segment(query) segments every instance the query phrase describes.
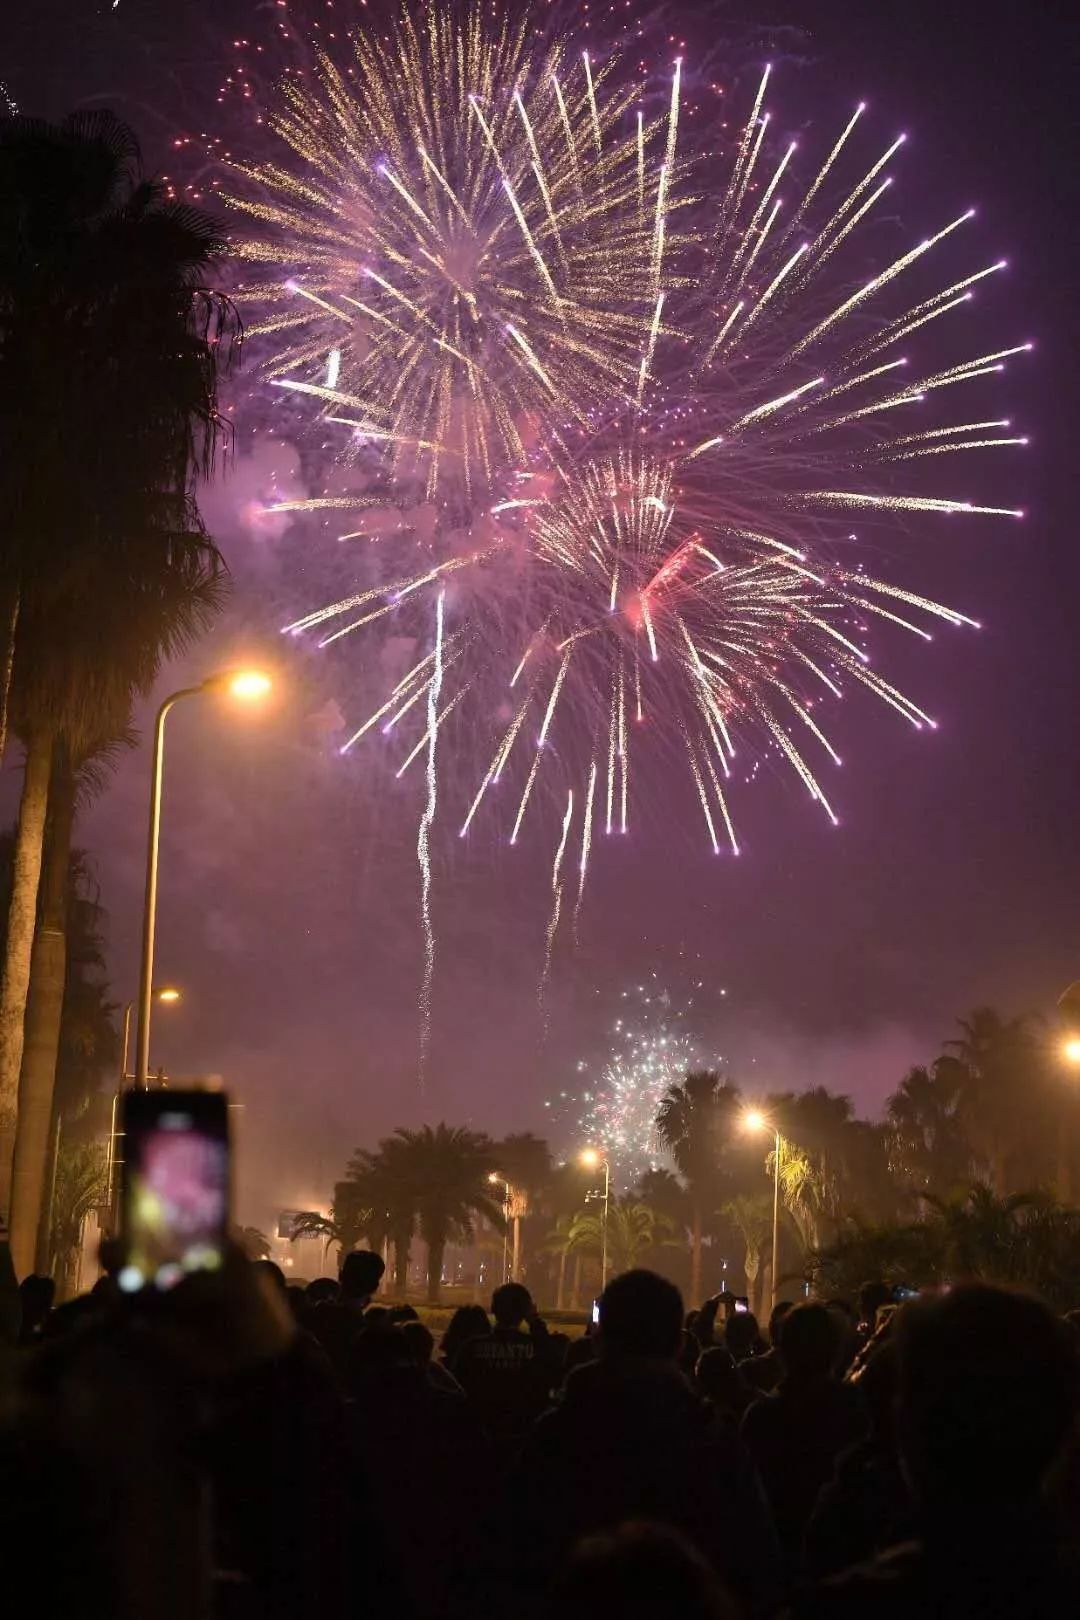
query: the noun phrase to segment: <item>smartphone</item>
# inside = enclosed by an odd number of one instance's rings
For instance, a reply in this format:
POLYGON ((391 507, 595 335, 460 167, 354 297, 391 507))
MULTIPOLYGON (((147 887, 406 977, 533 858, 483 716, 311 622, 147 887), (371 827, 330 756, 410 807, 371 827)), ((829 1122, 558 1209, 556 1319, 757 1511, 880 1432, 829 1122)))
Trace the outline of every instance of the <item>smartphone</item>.
POLYGON ((892 1294, 893 1300, 898 1303, 902 1303, 915 1298, 919 1297, 919 1290, 906 1285, 898 1284, 893 1287, 892 1294))
POLYGON ((593 1326, 598 1326, 600 1319, 600 1300, 597 1298, 593 1300, 591 1310, 591 1321, 593 1326))
POLYGON ((749 1301, 748 1297, 737 1297, 735 1299, 735 1311, 738 1313, 749 1313, 749 1301))
POLYGON ((189 1273, 218 1269, 223 1264, 230 1209, 230 1162, 227 1101, 225 1093, 204 1091, 130 1090, 124 1094, 122 1116, 124 1172, 121 1225, 124 1261, 116 1279, 123 1292, 134 1293, 148 1286, 167 1291, 189 1273))

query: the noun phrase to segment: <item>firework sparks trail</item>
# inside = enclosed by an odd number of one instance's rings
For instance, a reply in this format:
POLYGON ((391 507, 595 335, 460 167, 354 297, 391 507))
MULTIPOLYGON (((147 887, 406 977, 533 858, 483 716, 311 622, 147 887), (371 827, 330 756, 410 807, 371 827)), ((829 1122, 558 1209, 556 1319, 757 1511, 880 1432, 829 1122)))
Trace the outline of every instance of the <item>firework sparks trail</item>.
POLYGON ((546 1024, 545 994, 550 974, 554 944, 560 921, 564 883, 562 875, 562 866, 573 816, 573 791, 569 789, 561 836, 557 848, 552 871, 552 889, 553 899, 552 908, 545 936, 545 950, 544 963, 538 991, 538 1002, 546 1024))
MULTIPOLYGON (((420 640, 433 591, 447 616, 445 656, 419 664, 348 740, 346 749, 388 715, 407 759, 427 750, 429 812, 422 827, 426 926, 437 734, 443 721, 453 740, 441 753, 466 777, 459 834, 496 826, 513 845, 536 823, 556 829, 556 927, 572 804, 581 806, 575 920, 600 831, 640 836, 637 804, 673 750, 685 762, 685 805, 699 803, 707 849, 740 854, 740 782, 772 763, 832 825, 842 750, 832 732, 841 702, 860 694, 922 731, 934 728, 930 712, 880 673, 869 630, 931 641, 931 626, 976 627, 975 619, 863 564, 851 521, 883 533, 1021 516, 983 466, 1027 442, 987 397, 1028 343, 965 343, 960 318, 1001 261, 975 268, 952 263, 972 228, 968 209, 914 241, 874 210, 905 142, 875 138, 869 158, 858 150, 870 119, 861 104, 815 154, 771 137, 768 71, 716 177, 694 197, 687 177, 714 158, 679 153, 682 63, 675 63, 658 118, 633 109, 611 64, 544 46, 475 12, 458 24, 432 9, 420 29, 405 13, 385 44, 358 35, 351 79, 322 58, 314 87, 294 87, 277 127, 302 165, 246 170, 258 183, 250 208, 268 232, 250 250, 268 272, 275 378, 353 425, 394 479, 410 457, 416 489, 486 487, 425 540, 397 544, 391 585, 364 583, 287 627, 332 641, 369 627, 420 640), (867 278, 865 233, 892 243, 867 278), (694 230, 669 231, 673 211, 693 207, 694 230), (980 484, 956 482, 955 467, 978 472, 980 484), (493 791, 502 777, 513 779, 509 802, 493 791)), ((317 494, 306 505, 327 517, 380 505, 367 481, 361 495, 317 494)))
POLYGON ((417 856, 421 879, 421 909, 424 943, 424 964, 420 1000, 420 1076, 424 1075, 430 1045, 432 998, 436 946, 431 907, 431 881, 430 834, 437 810, 437 786, 436 753, 439 717, 439 704, 444 674, 443 649, 445 592, 441 589, 436 597, 435 642, 433 653, 433 673, 428 684, 427 731, 426 804, 418 827, 417 856))

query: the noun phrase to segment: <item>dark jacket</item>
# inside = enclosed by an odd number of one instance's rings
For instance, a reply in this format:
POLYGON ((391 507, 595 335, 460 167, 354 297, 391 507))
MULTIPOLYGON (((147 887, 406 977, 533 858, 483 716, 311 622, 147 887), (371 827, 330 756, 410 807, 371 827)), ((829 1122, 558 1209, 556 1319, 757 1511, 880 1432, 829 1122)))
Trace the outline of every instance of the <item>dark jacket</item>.
POLYGON ((568 1377, 562 1402, 540 1421, 525 1448, 506 1495, 506 1546, 520 1590, 541 1590, 579 1537, 639 1519, 677 1527, 691 1538, 751 1613, 766 1607, 773 1595, 777 1561, 776 1541, 757 1478, 738 1437, 699 1399, 675 1363, 651 1358, 604 1358, 578 1368, 568 1377))
POLYGON ((743 1419, 741 1434, 761 1478, 790 1572, 800 1568, 804 1533, 822 1487, 831 1479, 836 1458, 860 1437, 866 1426, 857 1392, 828 1378, 803 1382, 784 1379, 776 1392, 751 1404, 743 1419))
POLYGON ((942 1525, 923 1542, 911 1542, 804 1592, 792 1605, 787 1620, 948 1620, 1062 1620, 1080 1607, 1080 1573, 1076 1552, 1041 1510, 1030 1506, 977 1512, 966 1518, 959 1504, 956 1519, 942 1525))

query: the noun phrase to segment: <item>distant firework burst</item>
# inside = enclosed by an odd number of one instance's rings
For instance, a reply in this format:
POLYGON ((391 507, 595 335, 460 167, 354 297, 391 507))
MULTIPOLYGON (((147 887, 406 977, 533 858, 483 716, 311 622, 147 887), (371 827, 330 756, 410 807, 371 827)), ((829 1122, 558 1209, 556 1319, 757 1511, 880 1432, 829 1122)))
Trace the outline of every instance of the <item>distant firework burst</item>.
MULTIPOLYGON (((553 1131, 564 1138, 563 1145, 569 1154, 587 1144, 603 1149, 611 1164, 613 1181, 620 1190, 630 1189, 645 1171, 667 1164, 656 1134, 655 1121, 660 1102, 670 1086, 681 1082, 695 1068, 716 1066, 716 1055, 708 1051, 695 1024, 702 985, 696 985, 694 994, 680 1000, 661 986, 655 972, 646 982, 623 991, 619 1015, 612 1022, 610 1049, 598 1081, 580 1080, 578 1087, 546 1102, 553 1131)), ((578 1065, 579 1076, 587 1076, 588 1066, 583 1062, 578 1065)))
MULTIPOLYGON (((629 833, 648 782, 666 784, 675 758, 697 798, 710 847, 737 855, 744 843, 730 785, 766 759, 783 766, 834 824, 835 714, 848 693, 863 693, 919 730, 934 724, 929 711, 881 673, 868 645, 871 626, 931 641, 933 625, 974 626, 974 620, 863 564, 852 523, 886 531, 1022 513, 949 478, 1026 442, 984 395, 1027 342, 972 345, 961 317, 1004 261, 951 263, 972 217, 968 208, 884 253, 902 227, 880 217, 904 137, 861 151, 866 108, 859 104, 812 159, 773 139, 766 69, 740 129, 680 153, 681 62, 664 69, 663 115, 645 120, 595 62, 536 53, 526 29, 500 25, 489 11, 396 32, 394 81, 367 104, 324 63, 319 91, 296 90, 279 126, 303 164, 249 171, 278 202, 254 207, 270 233, 252 251, 277 270, 274 381, 313 396, 327 421, 347 428, 342 455, 386 453, 360 494, 335 493, 274 508, 341 514, 343 542, 377 538, 373 509, 399 502, 394 540, 359 556, 356 588, 286 626, 327 646, 364 630, 416 649, 408 668, 354 724, 341 752, 378 732, 399 748, 397 775, 426 760, 430 791, 437 758, 453 761, 457 794, 439 794, 439 820, 516 844, 541 821, 555 851, 547 961, 561 920, 577 914, 598 835, 629 833), (444 479, 470 497, 421 533, 417 507, 444 479), (411 497, 390 493, 404 451, 414 458, 411 497), (473 245, 452 247, 466 215, 473 245)), ((389 58, 362 33, 355 42, 358 84, 387 69, 389 58)))
POLYGON ((613 63, 594 68, 587 52, 572 55, 559 45, 537 50, 526 20, 494 22, 490 8, 473 7, 463 21, 453 8, 432 5, 422 12, 404 9, 385 35, 358 23, 345 68, 321 50, 305 79, 287 79, 272 125, 291 153, 291 162, 237 166, 246 183, 232 199, 259 223, 241 253, 268 272, 251 291, 264 307, 252 330, 274 335, 272 380, 323 402, 324 418, 366 443, 385 443, 394 471, 423 472, 429 497, 487 488, 524 459, 537 434, 549 438, 553 419, 584 422, 589 411, 633 390, 639 375, 642 314, 657 297, 669 171, 653 157, 667 127, 632 114, 635 87, 609 88, 613 63))

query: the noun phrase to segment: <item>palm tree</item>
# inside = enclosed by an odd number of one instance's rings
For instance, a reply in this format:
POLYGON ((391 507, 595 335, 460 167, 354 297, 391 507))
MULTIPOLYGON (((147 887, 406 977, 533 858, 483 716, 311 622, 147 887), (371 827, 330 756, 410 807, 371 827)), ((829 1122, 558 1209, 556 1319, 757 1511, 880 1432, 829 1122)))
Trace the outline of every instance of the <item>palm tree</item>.
POLYGON ((53 1214, 51 1255, 49 1269, 57 1279, 58 1293, 62 1299, 75 1291, 79 1249, 82 1245, 84 1224, 90 1213, 104 1203, 106 1191, 106 1158, 104 1148, 98 1143, 71 1142, 61 1144, 57 1155, 55 1179, 52 1195, 53 1214))
POLYGON ((671 1152, 678 1170, 688 1183, 691 1200, 691 1297, 696 1303, 701 1295, 702 1243, 704 1218, 719 1202, 722 1154, 734 1138, 740 1102, 740 1091, 730 1080, 711 1070, 689 1073, 683 1083, 671 1086, 660 1104, 656 1122, 658 1139, 671 1152))
POLYGON ((575 1248, 573 1237, 575 1224, 580 1217, 575 1214, 565 1213, 558 1216, 553 1227, 548 1233, 541 1245, 541 1252, 558 1257, 558 1266, 555 1310, 564 1309, 566 1270, 567 1261, 575 1248))
POLYGON ((1005 1282, 1023 1281, 1017 1261, 1017 1251, 1026 1214, 1043 1201, 1041 1194, 1018 1193, 1001 1197, 985 1184, 977 1183, 962 1193, 948 1198, 927 1197, 941 1252, 941 1275, 944 1280, 953 1281, 982 1277, 1005 1282))
POLYGON ((945 1194, 970 1178, 970 1156, 959 1117, 960 1087, 955 1059, 911 1069, 887 1103, 890 1140, 890 1167, 894 1175, 901 1178, 918 1194, 945 1194))
POLYGON ((822 1214, 838 1217, 845 1203, 848 1140, 854 1118, 854 1110, 850 1097, 830 1093, 825 1087, 816 1087, 784 1099, 780 1114, 782 1135, 805 1154, 813 1166, 818 1188, 818 1204, 822 1214))
MULTIPOLYGON (((36 960, 44 945, 63 944, 62 993, 55 1059, 56 1080, 48 1132, 52 1141, 62 1119, 70 1124, 85 1112, 106 1073, 115 1074, 119 1048, 104 960, 103 911, 87 857, 79 850, 70 851, 62 896, 57 894, 59 868, 51 835, 47 843, 34 952, 36 960)), ((31 975, 31 995, 27 1009, 24 1069, 34 1061, 39 1042, 50 1041, 54 1008, 50 1008, 47 988, 54 981, 36 965, 31 975)), ((11 887, 14 831, 0 835, 0 953, 11 887)), ((45 1271, 50 1237, 47 1220, 39 1222, 36 1270, 45 1271)), ((55 1149, 50 1146, 48 1158, 51 1164, 55 1149)), ((56 800, 49 815, 55 815, 56 800)))
POLYGON ((744 1245, 744 1265, 751 1307, 755 1314, 759 1314, 759 1306, 757 1285, 763 1254, 769 1247, 772 1227, 772 1200, 766 1193, 751 1195, 739 1195, 724 1206, 724 1212, 730 1219, 742 1238, 744 1245))
POLYGON ((328 1217, 313 1211, 300 1212, 294 1221, 290 1241, 313 1236, 324 1238, 324 1257, 332 1244, 337 1244, 339 1251, 339 1270, 346 1255, 356 1247, 362 1237, 377 1233, 377 1240, 371 1243, 374 1248, 380 1247, 385 1230, 385 1216, 377 1217, 370 1200, 374 1187, 364 1184, 362 1174, 336 1183, 328 1217))
MULTIPOLYGON (((202 215, 167 200, 161 186, 140 179, 134 137, 109 114, 78 115, 56 129, 15 118, 0 128, 0 389, 0 504, 18 517, 6 530, 0 561, 7 630, 0 695, 5 730, 8 707, 27 749, 0 999, 0 1202, 6 1203, 17 1099, 29 1100, 29 1135, 24 1141, 12 1211, 13 1247, 30 1252, 41 1199, 46 1151, 40 1120, 47 1119, 54 1072, 46 1034, 21 1080, 24 1022, 50 779, 58 792, 84 759, 126 727, 132 697, 149 689, 163 659, 190 643, 219 603, 223 568, 194 507, 194 470, 209 468, 219 427, 216 403, 218 365, 232 331, 230 305, 202 285, 207 264, 223 245, 218 229, 202 215)), ((42 952, 51 1024, 62 1001, 61 949, 42 952)), ((56 859, 66 861, 60 816, 56 859)))
POLYGON ((350 1187, 350 1195, 358 1204, 370 1209, 370 1219, 364 1233, 373 1249, 382 1249, 385 1244, 392 1245, 394 1253, 394 1287, 397 1295, 403 1295, 407 1289, 412 1240, 416 1231, 416 1206, 411 1166, 405 1145, 395 1138, 383 1139, 376 1152, 358 1149, 347 1167, 346 1179, 350 1187))
POLYGON ((676 1231, 688 1229, 692 1217, 691 1202, 685 1187, 676 1174, 665 1168, 650 1168, 641 1174, 634 1190, 634 1197, 639 1201, 649 1205, 669 1220, 676 1231))
POLYGON ((259 1228, 246 1226, 238 1229, 236 1236, 236 1241, 248 1259, 252 1261, 271 1259, 271 1242, 259 1228))
POLYGON ((493 1150, 497 1157, 497 1174, 505 1178, 511 1190, 509 1215, 514 1227, 514 1252, 517 1258, 517 1268, 513 1274, 520 1281, 525 1267, 521 1237, 522 1224, 548 1189, 552 1175, 551 1153, 547 1142, 531 1132, 511 1133, 496 1144, 493 1150))
POLYGON ((500 1200, 494 1196, 488 1177, 496 1168, 492 1144, 486 1136, 463 1127, 452 1127, 442 1123, 414 1131, 400 1128, 381 1144, 377 1157, 406 1194, 416 1217, 418 1230, 427 1247, 427 1294, 430 1302, 438 1303, 445 1246, 451 1241, 469 1241, 474 1235, 476 1215, 484 1216, 501 1231, 504 1227, 500 1200))
MULTIPOLYGON (((781 1136, 779 1174, 781 1195, 787 1212, 806 1252, 820 1246, 820 1219, 824 1204, 824 1193, 822 1177, 813 1160, 795 1144, 781 1136)), ((775 1147, 769 1156, 768 1164, 770 1175, 774 1173, 775 1147)))
POLYGON ((1058 1310, 1067 1309, 1080 1294, 1080 1212, 1065 1208, 1042 1193, 1018 1193, 1001 1198, 982 1183, 946 1198, 925 1194, 926 1218, 916 1223, 847 1224, 833 1244, 810 1258, 816 1284, 850 1293, 869 1276, 921 1286, 979 1279, 1036 1290, 1058 1310))
MULTIPOLYGON (((637 1267, 648 1250, 670 1244, 675 1223, 646 1204, 630 1198, 611 1199, 607 1218, 607 1248, 610 1272, 615 1275, 637 1267)), ((591 1209, 574 1217, 568 1236, 568 1249, 598 1257, 602 1255, 604 1238, 604 1217, 602 1212, 591 1209)))
POLYGON ((854 1298, 867 1279, 880 1279, 889 1284, 923 1285, 936 1281, 941 1273, 941 1246, 936 1230, 926 1222, 899 1223, 894 1221, 870 1223, 851 1218, 843 1222, 838 1233, 825 1249, 810 1252, 807 1257, 807 1272, 817 1293, 834 1293, 854 1298))
POLYGON ((512 1186, 521 1188, 526 1194, 536 1195, 545 1189, 551 1179, 552 1169, 551 1152, 547 1142, 531 1132, 511 1133, 494 1144, 492 1151, 496 1155, 498 1173, 505 1175, 512 1186))
POLYGON ((1025 1123, 1021 1099, 1039 1075, 1038 1049, 1030 1019, 1002 1017, 994 1008, 980 1007, 958 1021, 962 1035, 945 1043, 946 1050, 955 1056, 954 1078, 959 1092, 959 1117, 972 1144, 989 1168, 995 1193, 1002 1198, 1007 1190, 1009 1161, 1016 1149, 1018 1135, 1025 1123))
POLYGON ((80 1113, 99 1090, 103 1075, 116 1073, 119 1057, 119 1039, 115 1019, 119 1006, 110 999, 110 987, 105 974, 100 938, 95 931, 102 912, 98 899, 86 895, 80 886, 85 881, 78 851, 74 851, 72 865, 74 894, 69 902, 65 980, 54 1094, 54 1116, 67 1116, 80 1113))

